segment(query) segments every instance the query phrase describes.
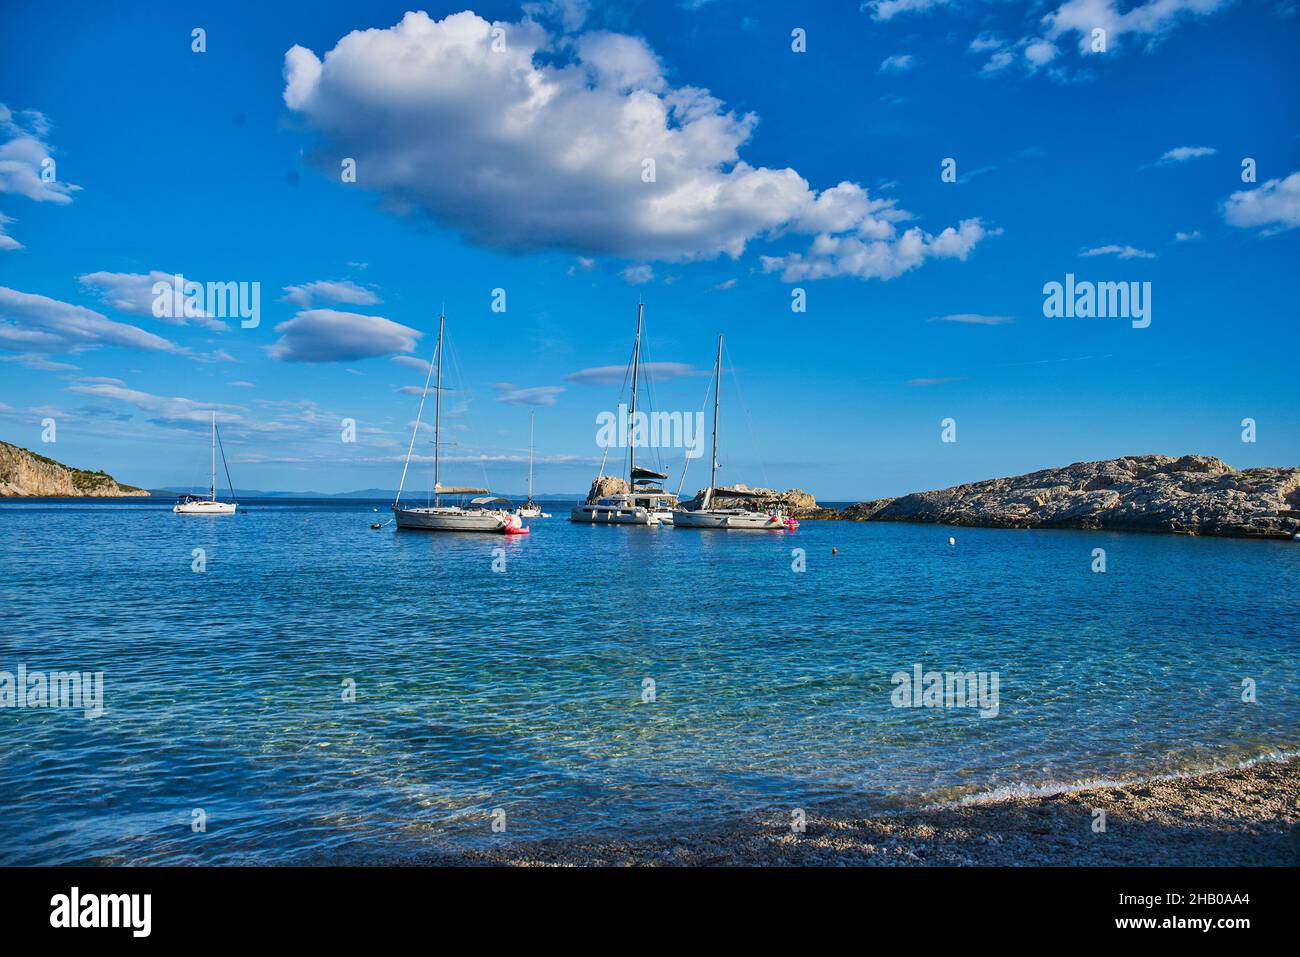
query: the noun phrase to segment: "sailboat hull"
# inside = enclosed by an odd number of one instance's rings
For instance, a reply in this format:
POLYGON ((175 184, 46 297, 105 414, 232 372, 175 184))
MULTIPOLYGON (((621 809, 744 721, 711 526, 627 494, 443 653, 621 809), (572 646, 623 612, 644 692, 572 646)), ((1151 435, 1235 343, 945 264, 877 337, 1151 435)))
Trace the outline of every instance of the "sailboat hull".
POLYGON ((402 508, 394 507, 393 512, 398 528, 435 531, 504 533, 510 528, 521 528, 522 524, 517 516, 497 510, 465 509, 449 507, 402 508))
POLYGON ((658 514, 639 506, 583 504, 572 509, 570 516, 572 522, 604 525, 611 524, 646 526, 657 526, 663 523, 658 514))
POLYGON ((218 515, 233 514, 237 511, 235 503, 221 502, 206 500, 181 503, 177 503, 172 510, 175 514, 204 515, 218 515))
POLYGON ((674 516, 675 527, 723 529, 760 530, 785 530, 787 526, 782 517, 763 513, 740 510, 716 510, 707 509, 694 511, 677 511, 674 516))

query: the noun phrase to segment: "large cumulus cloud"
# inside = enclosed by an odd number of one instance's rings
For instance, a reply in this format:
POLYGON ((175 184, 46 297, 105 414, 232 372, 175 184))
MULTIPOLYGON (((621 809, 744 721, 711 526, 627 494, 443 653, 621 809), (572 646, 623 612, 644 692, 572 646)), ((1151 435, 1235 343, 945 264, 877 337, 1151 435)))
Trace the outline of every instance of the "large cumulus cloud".
POLYGON ((754 114, 737 115, 705 89, 670 84, 658 58, 641 38, 600 31, 556 37, 528 18, 519 23, 491 23, 468 11, 436 21, 421 12, 408 12, 396 26, 348 33, 323 58, 298 45, 285 55, 285 104, 319 135, 313 159, 336 176, 344 157, 357 161, 357 186, 378 192, 392 209, 429 215, 483 245, 514 250, 558 249, 644 260, 682 261, 741 255, 752 240, 798 233, 846 242, 896 243, 893 222, 909 215, 869 196, 850 181, 817 192, 795 170, 752 166, 739 155, 758 122, 754 114), (646 159, 655 163, 655 182, 643 182, 646 159))

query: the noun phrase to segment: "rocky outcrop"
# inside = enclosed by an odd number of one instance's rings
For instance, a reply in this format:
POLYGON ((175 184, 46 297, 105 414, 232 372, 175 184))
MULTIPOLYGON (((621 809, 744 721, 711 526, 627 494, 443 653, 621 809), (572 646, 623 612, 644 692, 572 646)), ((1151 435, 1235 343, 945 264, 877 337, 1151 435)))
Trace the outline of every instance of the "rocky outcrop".
POLYGON ((1197 455, 1171 456, 1150 455, 1080 463, 1012 478, 996 479, 849 506, 841 517, 855 520, 929 522, 957 525, 1020 528, 1065 527, 1251 537, 1288 537, 1300 527, 1300 468, 1264 468, 1236 470, 1217 458, 1197 455))
MULTIPOLYGON (((750 488, 742 483, 715 489, 711 504, 715 508, 746 507, 762 512, 778 506, 796 517, 812 517, 812 513, 822 511, 811 494, 798 489, 790 489, 784 492, 766 488, 750 488), (728 491, 748 493, 743 496, 728 496, 728 491)), ((706 489, 700 489, 689 502, 682 503, 684 507, 692 510, 702 507, 706 489)))
POLYGON ((0 496, 99 497, 148 496, 150 492, 132 486, 119 484, 112 477, 101 471, 89 471, 68 466, 23 448, 0 441, 0 496))
POLYGON ((629 491, 629 485, 624 479, 613 476, 603 475, 593 481, 586 499, 586 503, 592 503, 611 495, 626 493, 629 491))

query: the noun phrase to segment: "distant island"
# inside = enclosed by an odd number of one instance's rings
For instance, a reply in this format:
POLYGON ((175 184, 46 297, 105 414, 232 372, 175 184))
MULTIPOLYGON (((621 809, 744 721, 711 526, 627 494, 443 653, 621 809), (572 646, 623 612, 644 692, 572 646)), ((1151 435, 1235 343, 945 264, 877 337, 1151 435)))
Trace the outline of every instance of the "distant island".
POLYGON ((944 489, 857 503, 838 513, 806 516, 862 521, 892 521, 1009 528, 1069 528, 1176 533, 1199 535, 1288 538, 1300 531, 1300 467, 1279 467, 1236 470, 1216 457, 1147 455, 1079 463, 1009 478, 993 479, 944 489))
POLYGON ((0 440, 0 497, 104 497, 149 496, 149 492, 144 489, 120 483, 103 471, 90 471, 69 466, 24 448, 0 440))

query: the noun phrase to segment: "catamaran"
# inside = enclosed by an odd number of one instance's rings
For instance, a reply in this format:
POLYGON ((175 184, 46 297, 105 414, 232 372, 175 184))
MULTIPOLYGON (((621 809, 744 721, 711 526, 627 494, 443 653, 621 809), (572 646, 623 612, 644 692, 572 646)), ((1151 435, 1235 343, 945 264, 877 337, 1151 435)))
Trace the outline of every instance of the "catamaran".
POLYGON ((430 363, 398 489, 391 508, 398 528, 440 531, 488 532, 511 534, 527 534, 528 530, 518 515, 504 507, 510 504, 508 499, 493 496, 487 488, 463 486, 442 486, 439 481, 440 457, 440 420, 442 368, 445 315, 440 313, 435 362, 430 363), (435 390, 434 478, 432 505, 424 507, 402 506, 401 499, 416 438, 419 432, 430 380, 436 367, 437 375, 435 390), (471 500, 468 507, 441 505, 440 498, 444 496, 479 495, 471 500))
MULTIPOLYGON (((179 514, 199 514, 214 515, 235 514, 237 506, 234 497, 233 485, 231 485, 231 502, 219 502, 216 497, 215 464, 218 445, 214 410, 211 422, 211 469, 210 498, 203 498, 188 494, 179 496, 173 507, 173 512, 179 514)), ((222 447, 222 462, 230 485, 228 468, 222 447)))
POLYGON ((530 449, 528 487, 528 496, 526 502, 514 511, 521 518, 551 518, 549 514, 542 511, 540 506, 533 498, 533 473, 534 451, 534 415, 530 413, 530 449))
MULTIPOLYGON (((715 508, 711 505, 716 493, 719 405, 723 337, 720 333, 715 365, 712 455, 710 482, 699 509, 691 510, 678 510, 674 515, 674 524, 678 527, 728 529, 782 530, 795 527, 796 523, 778 508, 770 512, 761 512, 741 507, 715 508)), ((752 498, 761 493, 723 489, 720 496, 727 499, 741 499, 752 498)))
POLYGON ((673 523, 677 497, 655 484, 666 479, 667 474, 636 466, 636 412, 642 331, 643 303, 639 303, 632 363, 632 383, 629 415, 628 492, 611 494, 596 501, 580 503, 571 510, 570 520, 574 522, 597 524, 624 524, 646 526, 658 526, 673 523))

